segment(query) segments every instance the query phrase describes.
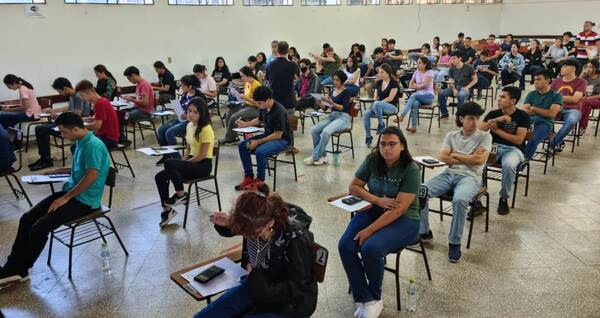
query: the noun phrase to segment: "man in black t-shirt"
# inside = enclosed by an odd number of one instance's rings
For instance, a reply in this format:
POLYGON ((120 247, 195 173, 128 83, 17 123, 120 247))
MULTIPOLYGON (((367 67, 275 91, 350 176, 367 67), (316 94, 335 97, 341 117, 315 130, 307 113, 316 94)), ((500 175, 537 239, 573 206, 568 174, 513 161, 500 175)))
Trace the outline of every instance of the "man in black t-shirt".
POLYGON ((253 137, 242 142, 238 145, 240 157, 244 170, 244 177, 241 183, 235 186, 235 190, 254 190, 264 182, 267 165, 268 156, 280 152, 293 145, 293 135, 289 124, 287 112, 283 106, 273 99, 271 89, 260 85, 254 92, 253 98, 260 110, 259 117, 246 122, 242 121, 237 122, 238 128, 257 126, 262 122, 264 129, 264 133, 253 137), (257 164, 256 179, 254 176, 251 155, 254 152, 257 164))
POLYGON ((152 84, 154 90, 159 92, 158 104, 164 105, 170 102, 170 100, 175 99, 175 93, 177 86, 174 76, 166 67, 162 61, 156 61, 153 66, 158 75, 159 82, 152 84))
POLYGON ((279 41, 277 45, 277 57, 272 62, 268 64, 266 72, 266 80, 268 80, 273 93, 273 98, 278 102, 284 106, 288 113, 293 114, 295 110, 295 97, 293 84, 299 73, 298 65, 292 62, 287 59, 289 47, 288 43, 285 41, 279 41))
POLYGON ((463 43, 463 46, 458 48, 458 52, 459 51, 461 55, 461 59, 464 63, 472 65, 476 58, 476 51, 471 45, 472 40, 471 37, 466 37, 463 43))
POLYGON ((501 164, 502 168, 502 181, 500 195, 500 199, 497 212, 503 216, 509 213, 508 199, 517 174, 519 165, 525 160, 524 154, 525 138, 530 124, 529 115, 522 110, 515 107, 521 96, 521 90, 516 87, 508 86, 503 88, 502 93, 498 101, 499 108, 488 113, 478 129, 491 132, 493 141, 497 148, 496 157, 496 162, 501 164))
POLYGON ((479 59, 472 65, 475 70, 478 78, 477 85, 478 92, 477 93, 477 98, 478 100, 482 98, 482 90, 490 87, 493 77, 498 75, 498 67, 496 62, 493 58, 489 57, 489 52, 486 50, 481 50, 479 59))

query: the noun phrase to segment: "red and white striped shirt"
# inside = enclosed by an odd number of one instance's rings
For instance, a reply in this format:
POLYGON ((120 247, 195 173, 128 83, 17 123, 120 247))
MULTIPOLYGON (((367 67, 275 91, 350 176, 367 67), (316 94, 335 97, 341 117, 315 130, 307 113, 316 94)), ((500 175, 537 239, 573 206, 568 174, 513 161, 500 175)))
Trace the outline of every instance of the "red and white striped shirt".
MULTIPOLYGON (((581 45, 588 46, 594 46, 596 45, 596 41, 600 41, 600 36, 596 33, 592 31, 588 33, 582 32, 577 35, 577 40, 579 41, 581 45)), ((588 55, 585 47, 578 47, 577 50, 577 58, 581 58, 584 59, 588 58, 588 55)))

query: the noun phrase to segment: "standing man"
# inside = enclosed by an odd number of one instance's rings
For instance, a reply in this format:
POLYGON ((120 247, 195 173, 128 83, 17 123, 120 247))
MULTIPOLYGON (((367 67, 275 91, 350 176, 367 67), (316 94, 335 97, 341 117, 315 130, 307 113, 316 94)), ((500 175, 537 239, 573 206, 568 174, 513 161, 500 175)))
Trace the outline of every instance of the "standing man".
POLYGON ((299 73, 298 65, 292 62, 287 59, 289 47, 288 43, 285 41, 279 41, 277 44, 276 58, 267 66, 266 75, 266 79, 269 81, 271 89, 273 93, 273 98, 278 102, 283 105, 289 114, 293 114, 295 110, 295 104, 294 81, 299 73))

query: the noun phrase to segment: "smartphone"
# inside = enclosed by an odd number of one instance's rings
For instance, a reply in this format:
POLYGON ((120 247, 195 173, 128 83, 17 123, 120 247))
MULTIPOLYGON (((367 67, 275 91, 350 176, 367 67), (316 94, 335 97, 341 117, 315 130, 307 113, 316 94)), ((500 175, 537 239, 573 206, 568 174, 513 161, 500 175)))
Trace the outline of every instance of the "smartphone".
POLYGON ((157 147, 155 146, 150 148, 155 151, 167 150, 167 148, 165 147, 157 147))
POLYGON ((440 163, 439 161, 432 159, 423 159, 423 162, 427 164, 436 164, 440 163))
POLYGON ((222 274, 225 270, 224 269, 214 265, 203 271, 196 276, 194 278, 195 281, 205 284, 206 283, 218 276, 222 274))
POLYGON ((353 196, 349 197, 344 199, 342 199, 342 203, 346 204, 347 205, 353 205, 357 203, 362 201, 361 199, 353 196))

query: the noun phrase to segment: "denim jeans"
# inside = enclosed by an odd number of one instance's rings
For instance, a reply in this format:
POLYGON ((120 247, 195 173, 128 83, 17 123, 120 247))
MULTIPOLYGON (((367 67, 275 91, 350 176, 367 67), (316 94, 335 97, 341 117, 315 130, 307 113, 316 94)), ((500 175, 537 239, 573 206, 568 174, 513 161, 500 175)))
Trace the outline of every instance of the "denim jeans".
POLYGON ((357 96, 359 94, 360 88, 361 87, 351 84, 344 84, 345 88, 349 91, 352 97, 357 96))
POLYGON ((372 104, 371 108, 366 110, 363 115, 363 121, 365 132, 366 137, 371 137, 371 116, 376 117, 378 122, 378 127, 384 127, 385 125, 383 119, 383 115, 392 115, 397 113, 397 108, 395 105, 382 101, 377 101, 372 104))
POLYGON ((491 81, 487 77, 480 73, 477 73, 478 80, 477 85, 478 92, 481 94, 482 90, 490 87, 491 81))
POLYGON ((501 164, 502 170, 502 176, 501 185, 500 198, 509 199, 516 176, 518 172, 517 169, 520 163, 524 161, 525 159, 524 155, 520 149, 514 146, 510 146, 501 144, 496 144, 497 147, 496 162, 501 164))
POLYGON ((417 240, 419 221, 405 216, 400 217, 373 234, 360 246, 355 238, 356 234, 373 223, 381 213, 382 208, 376 207, 366 211, 357 213, 351 220, 338 244, 339 254, 351 288, 353 297, 355 302, 366 302, 374 300, 381 300, 381 294, 384 271, 384 259, 386 255, 396 252, 401 248, 412 244, 417 240))
POLYGON ((457 108, 460 108, 466 101, 470 95, 470 92, 467 90, 463 90, 462 87, 456 86, 456 88, 458 91, 458 96, 454 96, 454 94, 451 88, 447 88, 441 91, 438 97, 438 104, 442 115, 448 115, 447 102, 448 97, 452 96, 457 97, 457 108))
POLYGON ((577 124, 581 118, 581 112, 576 109, 563 109, 561 112, 562 119, 564 123, 556 134, 555 138, 550 142, 550 147, 554 146, 559 145, 563 142, 564 139, 569 133, 577 124))
POLYGON ((267 313, 263 314, 245 314, 251 311, 254 305, 249 288, 246 285, 245 281, 242 281, 241 285, 231 288, 217 299, 209 304, 194 316, 194 318, 212 318, 216 317, 223 318, 236 318, 240 317, 245 318, 286 318, 279 315, 267 313))
POLYGON ((227 128, 225 138, 228 141, 232 141, 237 139, 237 133, 233 129, 237 128, 236 122, 239 120, 250 120, 257 117, 259 113, 257 108, 248 106, 244 107, 240 105, 232 105, 230 109, 226 115, 226 120, 227 128))
MULTIPOLYGON (((279 139, 270 141, 259 146, 254 150, 257 164, 257 170, 256 177, 264 182, 268 161, 268 156, 286 149, 289 145, 288 141, 283 139, 279 139)), ((244 171, 245 176, 252 177, 254 176, 252 164, 251 153, 247 146, 251 140, 261 139, 268 136, 264 134, 262 135, 258 135, 239 143, 238 148, 244 171)))
POLYGON ((449 75, 449 68, 447 67, 439 67, 437 71, 435 73, 434 82, 441 82, 445 80, 445 77, 449 75))
POLYGON ((35 133, 36 139, 38 146, 38 153, 41 159, 48 161, 52 161, 51 155, 51 151, 50 136, 54 136, 56 137, 61 136, 59 132, 52 129, 57 126, 52 123, 48 124, 38 125, 35 128, 35 133))
POLYGON ((128 114, 128 119, 130 123, 139 122, 137 121, 147 120, 151 119, 152 115, 138 108, 134 108, 131 110, 127 110, 128 114))
POLYGON ((419 107, 422 105, 431 105, 435 95, 427 93, 425 94, 419 94, 415 93, 410 96, 401 113, 401 116, 405 116, 410 110, 411 114, 411 120, 410 124, 412 127, 416 127, 418 122, 418 117, 419 107))
POLYGON ((326 118, 318 122, 311 130, 311 134, 314 148, 312 153, 312 157, 315 161, 326 156, 326 148, 329 142, 331 135, 336 132, 350 127, 350 122, 351 118, 349 114, 342 112, 334 111, 326 118))
POLYGON ((506 69, 505 69, 501 71, 501 80, 502 86, 506 86, 511 84, 514 83, 520 79, 521 75, 515 72, 510 72, 506 69))
POLYGON ((533 157, 539 144, 549 135, 553 128, 552 125, 545 122, 538 122, 540 123, 533 122, 534 126, 533 127, 533 134, 532 138, 528 141, 526 145, 525 158, 530 159, 533 157))
POLYGON ((333 81, 332 77, 333 76, 324 74, 319 76, 320 85, 322 86, 325 85, 332 85, 333 81))
MULTIPOLYGON (((453 214, 451 226, 448 236, 448 240, 450 244, 461 244, 461 240, 464 226, 469 208, 469 203, 481 188, 482 184, 481 180, 472 176, 468 176, 446 171, 428 180, 424 185, 428 188, 428 198, 436 198, 452 190, 454 192, 452 202, 453 214)), ((420 234, 425 234, 429 231, 428 206, 422 209, 421 213, 420 234)))
POLYGON ((525 87, 525 76, 527 75, 531 75, 531 79, 530 84, 533 84, 533 78, 535 73, 544 69, 544 67, 540 65, 527 65, 524 69, 520 78, 520 82, 519 87, 520 87, 522 91, 525 87))
MULTIPOLYGON (((176 137, 179 136, 185 135, 188 121, 181 122, 177 119, 172 119, 160 127, 157 132, 158 142, 160 146, 176 145, 177 141, 176 137)), ((180 158, 180 154, 178 152, 176 153, 164 155, 165 157, 170 158, 180 158)))
POLYGON ((29 117, 26 113, 22 112, 12 112, 0 111, 0 125, 4 126, 3 127, 3 128, 8 129, 9 127, 13 127, 17 124, 23 122, 35 121, 35 116, 29 117))

